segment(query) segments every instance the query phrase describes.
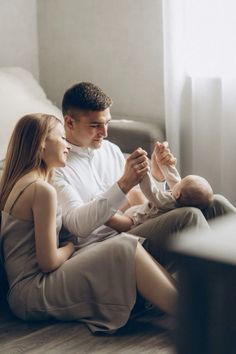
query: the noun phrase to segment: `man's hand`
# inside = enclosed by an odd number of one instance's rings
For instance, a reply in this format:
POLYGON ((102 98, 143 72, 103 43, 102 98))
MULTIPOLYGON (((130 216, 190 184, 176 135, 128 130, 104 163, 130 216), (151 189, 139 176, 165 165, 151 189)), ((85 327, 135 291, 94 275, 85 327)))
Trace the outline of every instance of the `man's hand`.
POLYGON ((141 148, 137 148, 127 159, 126 161, 125 170, 123 175, 118 182, 119 187, 120 187, 125 194, 129 192, 132 188, 140 182, 149 169, 149 164, 147 156, 147 152, 141 148))
POLYGON ((151 157, 151 172, 153 176, 156 180, 160 182, 165 180, 165 179, 159 167, 161 165, 175 165, 176 163, 176 159, 170 151, 169 147, 168 146, 168 141, 167 143, 166 141, 162 143, 158 142, 155 145, 154 150, 151 157))

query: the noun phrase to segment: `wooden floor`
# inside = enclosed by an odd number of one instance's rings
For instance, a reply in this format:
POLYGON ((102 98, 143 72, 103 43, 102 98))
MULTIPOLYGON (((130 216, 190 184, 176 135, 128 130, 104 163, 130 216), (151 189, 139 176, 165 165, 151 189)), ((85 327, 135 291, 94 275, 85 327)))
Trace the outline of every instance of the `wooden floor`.
POLYGON ((151 310, 131 320, 125 327, 115 334, 111 335, 92 335, 85 325, 77 322, 57 322, 55 321, 43 323, 36 322, 26 323, 14 317, 10 312, 7 306, 1 304, 0 309, 0 353, 11 354, 20 353, 41 354, 53 353, 58 354, 66 353, 93 354, 109 354, 113 353, 122 354, 175 354, 173 334, 169 320, 164 316, 158 315, 157 311, 151 310))

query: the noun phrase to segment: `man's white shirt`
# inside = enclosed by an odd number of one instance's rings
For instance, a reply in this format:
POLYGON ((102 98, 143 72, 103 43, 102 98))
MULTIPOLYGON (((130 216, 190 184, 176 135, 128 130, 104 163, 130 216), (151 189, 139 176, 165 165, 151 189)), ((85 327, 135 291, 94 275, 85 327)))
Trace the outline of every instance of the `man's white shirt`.
MULTIPOLYGON (((117 184, 118 179, 124 174, 125 159, 121 151, 118 146, 104 139, 100 148, 97 149, 83 148, 73 145, 68 157, 67 165, 56 170, 55 175, 54 185, 57 191, 58 201, 59 206, 62 211, 62 215, 63 225, 72 235, 76 236, 78 245, 82 247, 96 241, 100 241, 108 237, 119 234, 116 230, 104 225, 116 212, 119 212, 119 208, 128 201, 126 196, 117 184)), ((163 182, 159 187, 163 190, 163 182)))
POLYGON ((73 145, 68 157, 67 166, 57 169, 55 175, 54 185, 57 191, 59 208, 60 207, 62 211, 63 226, 71 233, 76 236, 80 246, 84 246, 95 241, 104 239, 104 238, 118 234, 115 230, 103 225, 113 215, 117 212, 121 205, 127 202, 126 196, 117 184, 118 179, 122 176, 124 170, 125 160, 123 155, 118 146, 108 141, 104 140, 100 148, 98 149, 83 148, 73 145))

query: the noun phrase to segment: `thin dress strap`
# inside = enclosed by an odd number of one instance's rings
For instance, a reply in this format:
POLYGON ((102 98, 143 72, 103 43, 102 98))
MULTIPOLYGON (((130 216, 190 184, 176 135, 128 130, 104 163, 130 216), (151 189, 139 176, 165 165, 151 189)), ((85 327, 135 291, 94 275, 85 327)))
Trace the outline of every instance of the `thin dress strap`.
POLYGON ((9 211, 9 214, 11 214, 16 202, 17 202, 20 197, 27 188, 31 185, 37 181, 38 180, 35 180, 31 182, 24 187, 19 193, 13 203, 9 211))

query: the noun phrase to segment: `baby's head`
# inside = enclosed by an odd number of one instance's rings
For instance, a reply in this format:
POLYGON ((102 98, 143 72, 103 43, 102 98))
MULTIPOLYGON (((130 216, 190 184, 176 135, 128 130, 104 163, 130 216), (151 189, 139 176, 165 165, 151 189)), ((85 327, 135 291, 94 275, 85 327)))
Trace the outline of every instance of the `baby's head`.
POLYGON ((173 187, 172 192, 173 197, 175 198, 178 206, 192 206, 197 207, 201 209, 205 209, 212 203, 213 199, 213 191, 210 185, 207 180, 202 177, 195 175, 189 175, 185 177, 173 187))

